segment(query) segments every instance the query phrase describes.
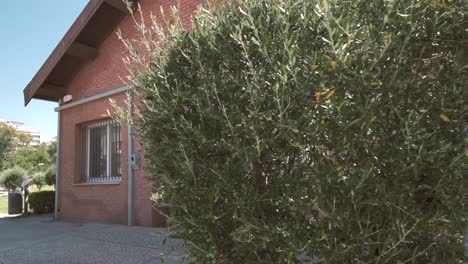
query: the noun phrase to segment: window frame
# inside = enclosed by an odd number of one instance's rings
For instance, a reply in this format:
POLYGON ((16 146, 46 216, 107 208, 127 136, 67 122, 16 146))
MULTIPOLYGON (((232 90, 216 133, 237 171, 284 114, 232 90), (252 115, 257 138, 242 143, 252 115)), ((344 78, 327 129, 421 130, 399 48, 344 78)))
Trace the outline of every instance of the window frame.
POLYGON ((118 122, 110 120, 112 121, 108 121, 100 122, 88 125, 85 128, 85 155, 84 155, 86 167, 85 170, 85 183, 92 183, 121 182, 122 178, 122 140, 123 142, 122 133, 122 125, 118 122), (91 130, 97 128, 103 128, 104 126, 106 129, 106 148, 106 172, 105 177, 91 177, 91 130), (120 144, 119 151, 120 166, 121 176, 115 176, 111 175, 112 173, 112 135, 111 137, 113 125, 118 125, 119 129, 119 139, 120 144))

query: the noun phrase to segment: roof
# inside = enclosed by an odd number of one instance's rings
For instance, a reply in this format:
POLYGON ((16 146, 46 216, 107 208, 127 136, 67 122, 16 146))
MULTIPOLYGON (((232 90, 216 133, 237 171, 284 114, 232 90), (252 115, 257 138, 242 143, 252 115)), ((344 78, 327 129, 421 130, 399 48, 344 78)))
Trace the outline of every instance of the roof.
POLYGON ((116 28, 119 23, 129 12, 123 0, 90 0, 89 2, 48 58, 24 90, 25 106, 33 99, 40 99, 50 101, 58 101, 65 96, 66 92, 65 86, 84 63, 95 58, 98 53, 98 48, 107 37, 116 28))

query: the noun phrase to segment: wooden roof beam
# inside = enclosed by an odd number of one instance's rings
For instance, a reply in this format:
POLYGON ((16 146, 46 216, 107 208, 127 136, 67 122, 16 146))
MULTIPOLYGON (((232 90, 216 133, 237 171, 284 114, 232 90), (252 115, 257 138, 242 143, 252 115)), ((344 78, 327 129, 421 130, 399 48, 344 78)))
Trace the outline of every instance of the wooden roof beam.
POLYGON ((75 41, 75 43, 74 41, 66 52, 66 54, 71 56, 76 57, 87 60, 92 60, 96 57, 98 53, 98 49, 75 41))
POLYGON ((44 83, 40 88, 38 92, 40 95, 48 97, 61 98, 66 95, 66 90, 64 86, 56 85, 48 83, 44 83))
POLYGON ((130 13, 124 0, 104 0, 104 2, 108 4, 126 14, 130 14, 130 13))
POLYGON ((64 91, 65 89, 65 87, 61 85, 57 85, 48 83, 45 83, 40 87, 45 90, 60 91, 64 91))
POLYGON ((35 97, 35 99, 45 100, 46 101, 59 102, 60 98, 57 98, 57 96, 51 96, 39 94, 38 93, 35 97))

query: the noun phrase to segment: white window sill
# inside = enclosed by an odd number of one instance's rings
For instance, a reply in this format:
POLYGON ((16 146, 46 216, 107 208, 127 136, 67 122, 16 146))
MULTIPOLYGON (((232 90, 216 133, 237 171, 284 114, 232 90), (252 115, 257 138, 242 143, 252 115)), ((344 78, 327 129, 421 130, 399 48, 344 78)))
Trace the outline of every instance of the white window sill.
POLYGON ((74 186, 84 186, 101 185, 120 185, 122 181, 120 180, 118 181, 110 181, 94 182, 90 182, 76 183, 72 185, 74 186))

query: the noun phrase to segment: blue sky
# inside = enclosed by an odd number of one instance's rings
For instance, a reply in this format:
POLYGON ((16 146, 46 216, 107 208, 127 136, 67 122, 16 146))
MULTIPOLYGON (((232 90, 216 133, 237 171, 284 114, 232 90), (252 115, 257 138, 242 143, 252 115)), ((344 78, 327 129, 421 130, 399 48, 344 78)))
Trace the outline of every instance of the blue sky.
POLYGON ((40 0, 28 0, 24 1, 2 1, 2 14, 0 18, 0 54, 2 62, 0 66, 0 119, 24 122, 27 126, 41 131, 41 140, 46 141, 56 136, 57 130, 57 115, 54 111, 57 103, 38 100, 32 100, 28 106, 24 108, 23 90, 42 65, 85 6, 89 0, 40 0))

